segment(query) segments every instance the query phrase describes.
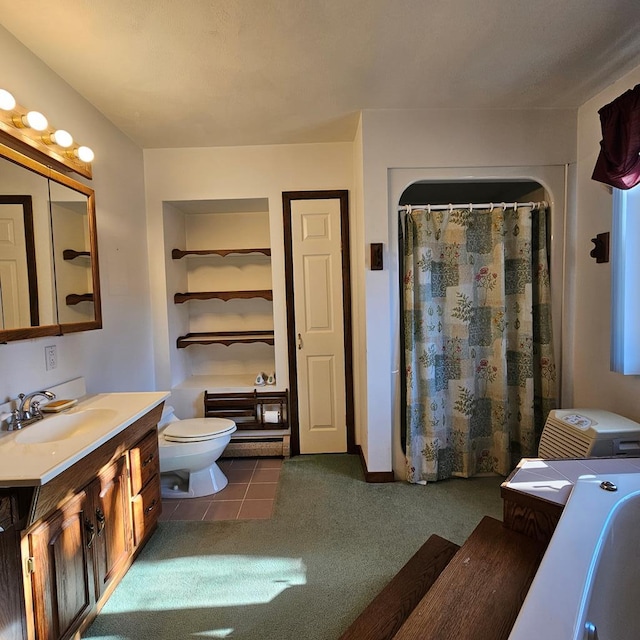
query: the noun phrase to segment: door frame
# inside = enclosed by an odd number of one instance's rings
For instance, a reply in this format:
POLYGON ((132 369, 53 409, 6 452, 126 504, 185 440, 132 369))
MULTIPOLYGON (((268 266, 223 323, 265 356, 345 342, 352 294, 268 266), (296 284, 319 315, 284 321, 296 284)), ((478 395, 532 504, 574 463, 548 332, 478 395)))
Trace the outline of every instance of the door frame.
POLYGON ((39 316, 39 304, 34 230, 32 195, 0 195, 0 205, 21 205, 23 210, 23 216, 26 256, 28 290, 30 309, 30 327, 36 327, 40 325, 39 316))
POLYGON ((294 292, 293 245, 291 215, 291 204, 293 200, 339 199, 340 204, 341 251, 342 261, 342 295, 345 365, 345 409, 347 448, 347 453, 356 453, 354 414, 353 367, 350 251, 348 190, 321 190, 319 191, 293 191, 283 192, 284 253, 287 331, 289 378, 289 420, 291 431, 291 455, 298 455, 300 451, 299 425, 298 414, 298 392, 294 292))

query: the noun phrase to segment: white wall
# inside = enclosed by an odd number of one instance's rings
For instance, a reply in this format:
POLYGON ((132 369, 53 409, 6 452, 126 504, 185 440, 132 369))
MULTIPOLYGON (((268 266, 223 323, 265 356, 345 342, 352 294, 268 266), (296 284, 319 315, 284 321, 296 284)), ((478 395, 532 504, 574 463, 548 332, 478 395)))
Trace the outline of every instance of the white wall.
POLYGON ((0 27, 0 58, 2 62, 2 87, 12 92, 21 105, 42 111, 53 126, 68 129, 78 141, 93 148, 96 156, 93 181, 77 178, 95 188, 104 329, 79 334, 14 342, 0 346, 0 402, 40 387, 48 387, 80 375, 85 375, 89 392, 154 389, 154 384, 147 260, 142 151, 5 30, 0 27), (55 344, 58 348, 58 368, 52 371, 45 371, 44 345, 55 344))
POLYGON ((350 223, 351 231, 352 303, 354 403, 354 417, 356 442, 361 445, 363 451, 368 450, 367 409, 366 331, 364 274, 367 260, 364 238, 364 159, 362 121, 360 117, 353 147, 354 179, 350 223))
MULTIPOLYGON (((172 268, 166 269, 166 294, 169 300, 174 292, 188 291, 188 280, 186 264, 184 260, 173 261, 170 256, 172 248, 186 247, 186 227, 185 214, 167 202, 163 207, 163 230, 166 241, 165 254, 165 261, 170 263, 172 268)), ((189 314, 186 305, 169 305, 167 311, 168 331, 170 335, 185 335, 189 330, 189 314)), ((190 372, 187 350, 177 349, 172 352, 171 380, 165 388, 168 389, 184 380, 190 372)))
POLYGON ((578 407, 595 407, 609 410, 640 421, 640 377, 626 376, 610 371, 610 337, 611 264, 598 264, 588 255, 594 245, 589 241, 599 233, 611 231, 612 219, 612 198, 606 186, 590 179, 598 155, 601 132, 598 110, 640 82, 640 66, 584 104, 578 111, 577 211, 574 268, 575 287, 574 318, 574 358, 572 364, 574 379, 574 405, 578 407))
POLYGON ((166 291, 166 251, 162 217, 164 201, 181 201, 249 198, 267 198, 272 253, 273 297, 276 369, 278 386, 282 388, 288 387, 287 343, 284 274, 284 252, 282 191, 339 189, 353 190, 353 160, 351 143, 322 144, 173 149, 149 149, 144 151, 149 250, 156 362, 156 380, 160 388, 171 388, 171 353, 176 347, 171 343, 167 321, 168 305, 173 305, 166 291))
MULTIPOLYGON (((364 160, 363 180, 364 184, 364 243, 383 242, 385 246, 385 262, 390 259, 389 245, 395 228, 397 202, 392 202, 389 186, 390 169, 414 168, 437 169, 442 171, 440 178, 446 177, 446 168, 452 168, 452 177, 460 179, 460 169, 470 167, 470 173, 477 168, 564 165, 575 161, 576 113, 572 110, 462 110, 364 111, 362 117, 364 160)), ((368 446, 364 451, 369 471, 390 471, 392 467, 392 443, 396 386, 393 373, 395 365, 393 347, 398 335, 397 309, 394 309, 392 288, 398 286, 388 266, 382 271, 365 271, 366 322, 367 416, 368 446)))

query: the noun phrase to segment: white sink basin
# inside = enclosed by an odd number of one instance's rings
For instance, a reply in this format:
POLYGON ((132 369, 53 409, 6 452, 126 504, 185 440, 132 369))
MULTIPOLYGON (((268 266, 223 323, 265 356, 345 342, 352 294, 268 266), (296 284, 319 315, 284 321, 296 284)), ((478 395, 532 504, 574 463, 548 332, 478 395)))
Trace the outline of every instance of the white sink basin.
POLYGON ((92 408, 74 410, 70 412, 48 417, 25 427, 16 435, 15 442, 22 444, 40 444, 57 442, 78 436, 93 430, 113 419, 116 414, 116 410, 97 408, 92 408))

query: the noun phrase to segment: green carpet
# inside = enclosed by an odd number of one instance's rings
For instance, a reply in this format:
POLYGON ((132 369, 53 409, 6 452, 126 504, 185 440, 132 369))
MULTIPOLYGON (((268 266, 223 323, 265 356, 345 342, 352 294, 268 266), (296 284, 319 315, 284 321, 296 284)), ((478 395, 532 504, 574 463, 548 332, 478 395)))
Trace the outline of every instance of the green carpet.
POLYGON ((500 478, 454 479, 422 486, 403 483, 365 484, 358 457, 347 455, 298 456, 284 463, 272 520, 208 522, 163 522, 83 638, 106 640, 178 640, 196 638, 240 638, 244 640, 335 640, 433 532, 461 545, 485 514, 501 519, 500 478))

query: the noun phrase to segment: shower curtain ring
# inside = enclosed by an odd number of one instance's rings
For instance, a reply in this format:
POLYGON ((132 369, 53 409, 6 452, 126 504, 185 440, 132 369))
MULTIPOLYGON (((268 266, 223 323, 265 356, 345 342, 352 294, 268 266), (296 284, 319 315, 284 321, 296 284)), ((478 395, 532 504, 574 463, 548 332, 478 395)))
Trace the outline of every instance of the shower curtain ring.
POLYGON ((427 206, 428 214, 431 214, 431 204, 428 204, 427 206))
POLYGON ((506 203, 504 202, 502 202, 502 208, 503 212, 506 212, 506 203))
POLYGON ((451 213, 453 211, 453 207, 452 203, 449 203, 449 212, 451 213))
POLYGON ((490 203, 490 213, 492 213, 494 209, 494 203, 490 203))
POLYGON ((472 212, 473 212, 473 203, 469 203, 469 211, 472 212))

